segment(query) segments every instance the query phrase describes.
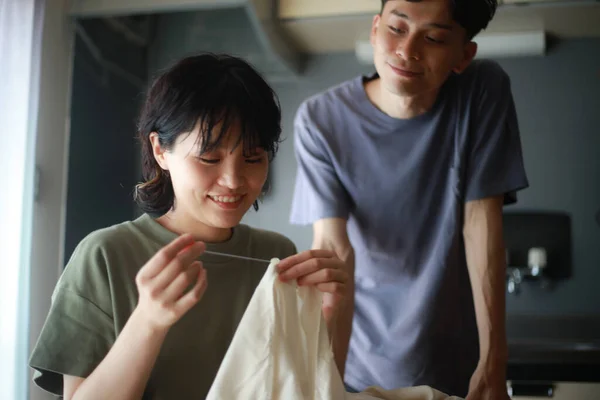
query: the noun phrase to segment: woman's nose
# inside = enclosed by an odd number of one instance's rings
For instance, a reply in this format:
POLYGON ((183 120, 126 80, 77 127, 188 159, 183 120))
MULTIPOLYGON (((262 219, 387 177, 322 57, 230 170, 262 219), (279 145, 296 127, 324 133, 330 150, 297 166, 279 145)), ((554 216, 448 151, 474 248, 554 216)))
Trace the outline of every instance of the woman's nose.
POLYGON ((225 166, 219 178, 219 185, 226 187, 230 189, 237 189, 244 186, 245 180, 243 169, 236 165, 228 165, 230 166, 225 166))

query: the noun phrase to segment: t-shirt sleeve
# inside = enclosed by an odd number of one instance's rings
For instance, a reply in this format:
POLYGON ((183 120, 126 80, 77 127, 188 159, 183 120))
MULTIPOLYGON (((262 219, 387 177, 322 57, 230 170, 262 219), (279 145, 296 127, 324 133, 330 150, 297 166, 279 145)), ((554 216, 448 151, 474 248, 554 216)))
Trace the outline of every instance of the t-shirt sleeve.
POLYGON ((37 342, 31 355, 29 364, 34 370, 34 382, 42 389, 61 396, 63 389, 63 375, 88 377, 109 351, 115 340, 115 329, 109 305, 110 301, 110 287, 106 273, 104 251, 88 237, 82 241, 73 254, 58 283, 53 295, 50 310, 37 342))
POLYGON ((350 207, 349 195, 340 180, 333 163, 329 147, 323 137, 323 129, 328 129, 328 127, 319 126, 310 115, 310 111, 307 101, 299 107, 294 123, 294 136, 295 154, 297 162, 297 169, 290 221, 294 224, 300 224, 304 225, 313 223, 319 219, 336 217, 341 218, 348 218, 350 207))
POLYGON ((474 98, 475 119, 471 123, 471 141, 467 172, 466 201, 476 200, 499 195, 504 195, 504 204, 516 203, 516 192, 529 186, 524 167, 519 128, 515 106, 511 90, 509 76, 497 63, 489 62, 480 67, 477 90, 477 94, 474 98))

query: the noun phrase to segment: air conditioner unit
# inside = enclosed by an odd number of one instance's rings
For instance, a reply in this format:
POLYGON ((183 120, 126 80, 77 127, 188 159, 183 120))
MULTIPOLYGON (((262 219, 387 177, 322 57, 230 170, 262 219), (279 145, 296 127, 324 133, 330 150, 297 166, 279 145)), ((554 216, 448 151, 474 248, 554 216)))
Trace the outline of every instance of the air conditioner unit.
MULTIPOLYGON (((546 35, 544 31, 529 31, 525 32, 511 32, 504 33, 488 34, 477 36, 474 40, 478 45, 478 49, 476 58, 500 58, 515 57, 538 56, 544 56, 546 49, 546 35)), ((366 64, 373 64, 373 49, 368 38, 363 37, 356 41, 355 52, 359 62, 366 64)))

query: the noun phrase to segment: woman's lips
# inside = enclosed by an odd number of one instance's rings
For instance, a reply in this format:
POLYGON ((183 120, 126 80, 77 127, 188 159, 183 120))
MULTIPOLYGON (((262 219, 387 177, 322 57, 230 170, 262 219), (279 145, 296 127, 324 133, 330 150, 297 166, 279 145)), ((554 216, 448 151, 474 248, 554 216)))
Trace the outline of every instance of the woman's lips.
POLYGON ((245 195, 208 195, 208 198, 221 208, 223 209, 230 210, 238 208, 242 202, 245 195))

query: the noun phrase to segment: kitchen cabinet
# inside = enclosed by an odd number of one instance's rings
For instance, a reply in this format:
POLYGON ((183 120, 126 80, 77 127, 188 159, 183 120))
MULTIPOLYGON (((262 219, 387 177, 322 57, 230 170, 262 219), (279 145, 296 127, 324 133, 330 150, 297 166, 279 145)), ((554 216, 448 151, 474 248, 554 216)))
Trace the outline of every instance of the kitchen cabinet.
POLYGON ((351 1, 343 0, 329 0, 325 1, 319 0, 279 0, 278 4, 279 18, 285 19, 308 18, 357 14, 374 14, 379 12, 381 7, 380 1, 375 0, 355 0, 351 1))

